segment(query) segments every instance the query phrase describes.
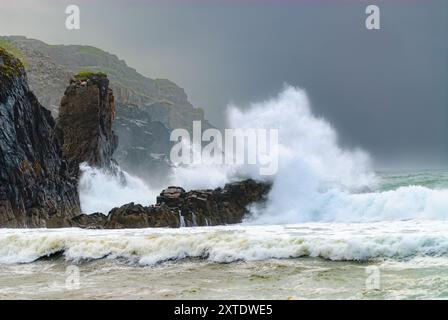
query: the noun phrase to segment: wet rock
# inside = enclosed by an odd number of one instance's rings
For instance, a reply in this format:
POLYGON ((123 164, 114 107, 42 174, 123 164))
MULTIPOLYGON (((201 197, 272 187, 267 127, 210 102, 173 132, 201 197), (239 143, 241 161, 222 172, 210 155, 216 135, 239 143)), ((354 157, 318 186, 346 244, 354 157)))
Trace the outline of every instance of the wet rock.
POLYGON ((250 179, 244 181, 228 184, 223 188, 218 188, 214 190, 195 190, 187 192, 182 188, 173 186, 163 190, 157 200, 156 205, 148 206, 131 203, 111 210, 107 218, 104 228, 133 228, 166 227, 175 228, 185 226, 205 226, 220 225, 240 223, 248 212, 248 207, 252 204, 263 202, 271 187, 269 183, 259 182, 250 179))
POLYGON ((131 203, 118 208, 112 209, 108 216, 108 220, 106 224, 106 228, 118 229, 121 228, 137 228, 160 227, 169 227, 174 228, 180 225, 179 215, 175 213, 168 207, 166 205, 145 207, 138 204, 131 203))
POLYGON ((107 216, 101 213, 94 213, 92 214, 81 214, 74 217, 70 220, 70 226, 83 228, 90 229, 104 229, 107 222, 107 216))
POLYGON ((113 122, 115 118, 115 103, 113 93, 109 86, 109 81, 106 75, 101 73, 81 73, 71 79, 70 84, 66 90, 61 102, 58 124, 58 135, 61 141, 63 148, 63 155, 69 162, 70 168, 77 177, 80 163, 87 163, 88 165, 101 168, 112 169, 116 167, 116 163, 112 157, 115 150, 118 144, 118 139, 112 129, 113 122))
POLYGON ((219 225, 241 223, 248 212, 248 207, 252 204, 263 202, 271 187, 269 183, 260 182, 250 179, 239 182, 229 183, 223 188, 218 188, 214 190, 205 190, 191 191, 186 194, 185 199, 181 204, 179 208, 186 220, 186 224, 190 226, 195 224, 200 225, 219 225))
POLYGON ((186 193, 184 189, 180 187, 171 186, 161 192, 160 196, 157 197, 157 204, 164 204, 168 206, 169 207, 178 207, 183 201, 185 197, 186 193))
POLYGON ((66 219, 80 213, 80 208, 76 178, 71 175, 67 164, 62 155, 62 151, 55 134, 55 123, 49 111, 42 107, 33 93, 29 89, 24 68, 20 61, 0 48, 0 56, 3 62, 0 66, 0 214, 0 227, 46 227, 50 224, 56 225, 65 223, 66 219))

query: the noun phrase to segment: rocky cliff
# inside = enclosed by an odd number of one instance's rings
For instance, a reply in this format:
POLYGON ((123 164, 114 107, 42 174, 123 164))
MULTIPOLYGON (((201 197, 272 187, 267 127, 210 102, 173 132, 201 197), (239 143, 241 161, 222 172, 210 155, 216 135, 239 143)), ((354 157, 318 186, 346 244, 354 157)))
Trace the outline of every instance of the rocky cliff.
POLYGON ((57 130, 62 144, 63 154, 65 158, 69 160, 70 167, 77 177, 79 165, 84 162, 91 166, 113 170, 116 164, 113 158, 113 154, 118 144, 118 139, 112 129, 116 113, 114 96, 112 91, 109 87, 109 81, 106 75, 102 73, 80 73, 72 78, 61 101, 57 130))
POLYGON ((20 61, 0 48, 0 201, 0 227, 40 227, 64 225, 64 221, 78 214, 80 209, 76 178, 70 175, 67 164, 62 155, 62 151, 55 135, 55 123, 49 111, 42 107, 33 93, 29 89, 24 68, 20 61))
POLYGON ((157 146, 154 150, 155 144, 145 143, 119 144, 117 152, 117 161, 131 174, 142 176, 150 183, 168 174, 169 168, 168 153, 165 151, 170 149, 169 135, 164 134, 157 136, 163 131, 171 132, 174 128, 183 128, 191 130, 193 121, 201 121, 204 130, 211 127, 210 123, 205 119, 204 112, 201 108, 196 108, 190 103, 184 90, 171 81, 164 79, 151 79, 140 74, 116 56, 94 47, 74 45, 49 45, 41 41, 18 36, 0 37, 0 47, 6 47, 23 61, 29 76, 29 85, 43 105, 51 111, 54 117, 58 117, 60 101, 66 91, 66 84, 74 74, 84 71, 107 73, 110 83, 110 87, 114 92, 117 110, 117 121, 113 127, 121 141, 141 141, 140 137, 151 135, 158 140, 157 146), (136 125, 140 120, 143 113, 146 124, 142 125, 136 125), (165 130, 160 129, 160 123, 164 126, 165 130), (142 163, 143 158, 148 164, 142 163), (146 177, 153 177, 150 181, 146 177))

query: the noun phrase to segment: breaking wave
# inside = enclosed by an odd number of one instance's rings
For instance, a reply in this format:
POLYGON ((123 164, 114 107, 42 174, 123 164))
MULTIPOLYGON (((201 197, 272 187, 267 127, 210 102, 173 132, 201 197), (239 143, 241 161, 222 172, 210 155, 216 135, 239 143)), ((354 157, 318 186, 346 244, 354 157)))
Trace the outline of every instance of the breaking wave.
POLYGON ((369 155, 361 149, 348 150, 339 145, 337 131, 324 119, 318 117, 313 114, 306 94, 303 90, 288 86, 278 96, 263 102, 253 104, 246 108, 231 106, 228 111, 228 127, 246 129, 250 128, 279 129, 279 169, 275 175, 268 177, 258 175, 259 169, 253 166, 228 167, 220 166, 195 166, 177 169, 179 176, 186 177, 184 181, 190 181, 189 177, 196 177, 196 186, 198 177, 210 177, 203 182, 209 187, 216 187, 226 179, 231 180, 235 177, 247 176, 257 179, 273 181, 273 185, 266 207, 258 210, 253 209, 252 215, 247 217, 247 221, 256 224, 277 224, 311 222, 315 221, 328 222, 352 222, 413 219, 440 219, 444 220, 448 218, 448 189, 435 189, 406 183, 393 190, 380 192, 378 186, 381 180, 373 171, 369 155))
POLYGON ((6 229, 0 230, 0 263, 6 264, 15 263, 28 263, 60 253, 66 261, 77 263, 100 259, 111 259, 139 265, 153 265, 167 261, 197 258, 219 263, 227 263, 239 261, 252 261, 276 258, 281 259, 305 257, 317 257, 330 260, 368 261, 392 258, 400 260, 415 257, 446 257, 448 253, 448 237, 446 233, 448 222, 413 221, 391 223, 386 222, 350 224, 312 223, 297 225, 273 226, 235 226, 204 228, 158 229, 116 230, 82 230, 78 229, 40 230, 20 230, 6 229))

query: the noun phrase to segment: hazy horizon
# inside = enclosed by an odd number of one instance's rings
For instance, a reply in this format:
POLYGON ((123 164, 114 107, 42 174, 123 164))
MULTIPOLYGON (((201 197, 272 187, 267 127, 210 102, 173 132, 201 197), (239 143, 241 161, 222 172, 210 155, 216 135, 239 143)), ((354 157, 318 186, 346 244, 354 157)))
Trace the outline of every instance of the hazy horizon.
POLYGON ((95 46, 116 55, 145 76, 153 78, 167 78, 184 88, 193 104, 206 110, 206 117, 219 127, 224 126, 224 111, 229 102, 243 107, 252 102, 263 101, 277 94, 286 83, 305 89, 309 96, 315 113, 329 121, 338 131, 343 145, 363 148, 374 158, 377 168, 392 167, 408 168, 423 167, 446 167, 448 163, 448 44, 446 40, 448 25, 448 2, 435 0, 421 4, 416 1, 368 1, 381 8, 381 30, 369 31, 364 26, 366 2, 348 1, 336 1, 332 4, 307 1, 256 2, 186 1, 188 2, 128 1, 57 1, 1 0, 0 35, 20 35, 41 40, 50 44, 79 44, 95 46), (81 11, 81 31, 71 31, 64 28, 65 8, 69 4, 79 4, 81 11))

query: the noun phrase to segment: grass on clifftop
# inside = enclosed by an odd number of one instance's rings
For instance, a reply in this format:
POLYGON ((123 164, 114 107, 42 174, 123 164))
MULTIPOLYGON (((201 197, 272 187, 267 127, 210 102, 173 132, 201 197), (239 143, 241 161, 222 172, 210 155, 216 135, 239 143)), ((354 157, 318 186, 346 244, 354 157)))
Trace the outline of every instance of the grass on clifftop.
POLYGON ((107 77, 107 74, 101 72, 82 71, 73 77, 77 80, 80 81, 85 81, 93 77, 107 77))
POLYGON ((14 76, 20 76, 24 71, 22 63, 8 51, 0 47, 0 76, 5 76, 9 78, 13 77, 14 76))
POLYGON ((26 56, 24 52, 16 47, 13 43, 8 40, 2 39, 0 39, 0 48, 2 48, 6 51, 14 56, 19 59, 26 69, 29 65, 29 64, 26 58, 26 56))
POLYGON ((79 46, 78 51, 82 53, 96 55, 103 55, 107 54, 106 52, 98 48, 91 46, 79 46))

